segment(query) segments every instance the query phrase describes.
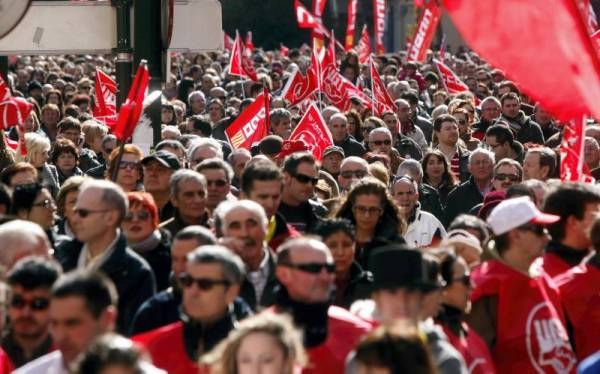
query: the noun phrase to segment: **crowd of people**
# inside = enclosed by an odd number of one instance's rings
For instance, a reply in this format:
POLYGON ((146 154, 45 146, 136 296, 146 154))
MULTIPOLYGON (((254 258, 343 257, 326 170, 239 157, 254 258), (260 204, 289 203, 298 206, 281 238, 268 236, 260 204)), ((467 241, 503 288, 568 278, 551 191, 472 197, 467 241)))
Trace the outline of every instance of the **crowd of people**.
MULTIPOLYGON (((467 92, 449 95, 431 62, 433 51, 423 64, 408 61, 404 51, 374 57, 380 75, 396 107, 377 116, 362 101, 352 98, 346 111, 331 105, 325 96, 319 96, 321 112, 333 141, 318 160, 311 152, 299 151, 284 156, 283 147, 304 113, 281 98, 281 91, 295 68, 305 71, 311 63, 311 49, 299 48, 284 54, 256 49, 251 57, 258 74, 258 83, 228 75, 228 51, 174 56, 162 99, 162 139, 148 155, 135 143, 120 145, 108 126, 93 117, 95 68, 114 74, 114 62, 110 56, 16 56, 5 79, 14 96, 23 96, 35 106, 23 127, 0 130, 0 264, 2 268, 0 373, 324 373, 551 373, 598 372, 600 344, 600 191, 594 183, 563 182, 559 179, 560 147, 563 129, 541 105, 532 102, 502 71, 491 67, 472 52, 441 55, 471 89, 467 92), (269 134, 249 149, 234 149, 224 131, 266 86, 272 93, 269 134)), ((338 52, 339 72, 369 95, 371 73, 354 52, 338 52)), ((594 177, 600 177, 600 125, 589 123, 585 130, 585 162, 594 177)))

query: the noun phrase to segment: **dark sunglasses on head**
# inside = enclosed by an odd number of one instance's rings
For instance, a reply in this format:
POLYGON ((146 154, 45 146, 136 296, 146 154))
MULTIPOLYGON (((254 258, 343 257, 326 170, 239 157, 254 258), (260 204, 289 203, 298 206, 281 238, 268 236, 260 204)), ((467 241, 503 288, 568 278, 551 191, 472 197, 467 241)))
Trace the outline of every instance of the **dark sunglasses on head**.
POLYGON ((188 288, 195 284, 200 289, 206 291, 211 290, 214 286, 221 285, 227 287, 231 285, 230 281, 224 280, 217 280, 205 278, 195 278, 188 274, 184 273, 180 274, 178 278, 180 283, 184 288, 188 288))
POLYGON ((137 218, 139 221, 143 221, 147 220, 150 216, 150 213, 146 211, 142 211, 137 213, 129 212, 124 216, 123 220, 127 222, 130 222, 137 218))
POLYGON ((211 186, 214 185, 217 187, 224 187, 227 185, 227 181, 222 179, 218 179, 220 180, 213 180, 215 181, 209 180, 207 180, 207 186, 211 186))
POLYGON ((331 263, 310 263, 296 264, 286 263, 280 265, 299 270, 303 272, 313 274, 317 274, 321 273, 324 268, 328 274, 332 274, 335 270, 335 264, 331 263))
POLYGON ((302 174, 295 173, 291 175, 301 183, 305 184, 310 183, 314 184, 315 186, 318 182, 319 178, 315 178, 302 174))
POLYGON ((387 139, 389 140, 377 140, 369 142, 377 146, 386 145, 391 145, 391 140, 387 139))
POLYGON ((21 309, 28 305, 32 310, 40 311, 48 308, 49 304, 49 298, 35 298, 28 300, 19 295, 14 295, 11 300, 10 306, 17 309, 21 309))
POLYGON ((518 227, 520 228, 517 229, 531 232, 538 236, 540 236, 545 235, 547 231, 545 227, 541 225, 528 224, 518 227))
POLYGON ((516 182, 520 180, 519 176, 514 174, 509 174, 499 173, 501 174, 497 174, 494 178, 498 180, 505 180, 507 179, 513 182, 516 182))

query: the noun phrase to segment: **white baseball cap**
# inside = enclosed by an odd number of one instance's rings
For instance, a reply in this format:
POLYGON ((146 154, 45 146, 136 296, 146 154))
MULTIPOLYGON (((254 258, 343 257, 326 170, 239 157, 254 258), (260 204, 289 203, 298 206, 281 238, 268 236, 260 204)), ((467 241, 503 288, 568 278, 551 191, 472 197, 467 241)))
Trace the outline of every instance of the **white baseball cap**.
POLYGON ((529 223, 539 225, 551 224, 557 222, 560 218, 560 216, 544 213, 538 210, 529 197, 525 196, 508 199, 503 201, 494 208, 488 218, 487 221, 495 235, 500 235, 505 233, 522 225, 529 223))

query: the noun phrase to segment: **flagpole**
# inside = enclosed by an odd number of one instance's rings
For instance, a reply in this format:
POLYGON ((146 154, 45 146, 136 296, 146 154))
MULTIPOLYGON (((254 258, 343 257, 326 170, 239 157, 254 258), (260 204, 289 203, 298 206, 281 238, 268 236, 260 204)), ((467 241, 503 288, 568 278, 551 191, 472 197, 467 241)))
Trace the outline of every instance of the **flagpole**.
POLYGON ((442 74, 440 71, 438 66, 436 62, 436 59, 433 59, 434 64, 437 72, 446 92, 449 94, 451 94, 450 93, 447 86, 445 81, 442 76, 442 74))
POLYGON ((317 83, 318 87, 317 94, 319 105, 319 109, 322 113, 323 108, 322 106, 321 77, 321 65, 319 59, 319 57, 315 50, 315 42, 313 38, 313 43, 312 52, 315 57, 315 60, 317 72, 317 83))
POLYGON ((371 90, 372 106, 371 115, 375 116, 376 114, 376 110, 375 101, 376 101, 374 92, 373 75, 373 69, 374 67, 373 58, 371 54, 369 57, 370 70, 371 90))

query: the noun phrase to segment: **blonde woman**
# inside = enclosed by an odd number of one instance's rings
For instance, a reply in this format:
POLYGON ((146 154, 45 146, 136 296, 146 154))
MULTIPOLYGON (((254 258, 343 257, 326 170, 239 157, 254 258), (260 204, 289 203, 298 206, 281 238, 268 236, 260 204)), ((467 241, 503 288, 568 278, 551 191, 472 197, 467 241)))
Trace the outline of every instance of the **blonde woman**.
POLYGON ((38 181, 49 190, 53 197, 55 197, 60 189, 58 173, 55 166, 48 163, 49 154, 51 147, 49 139, 45 136, 34 133, 25 133, 25 142, 27 150, 27 154, 22 156, 20 146, 17 149, 16 156, 18 161, 24 161, 29 163, 37 169, 38 173, 38 181))
POLYGON ((84 134, 85 146, 91 150, 96 154, 98 158, 102 158, 102 141, 104 136, 108 134, 108 128, 103 124, 95 120, 88 120, 82 123, 82 131, 84 134))
POLYGON ((201 359, 203 363, 211 365, 211 373, 224 374, 291 374, 299 371, 305 361, 305 355, 300 334, 293 326, 291 322, 286 316, 264 313, 247 319, 241 322, 235 330, 211 352, 201 359))

